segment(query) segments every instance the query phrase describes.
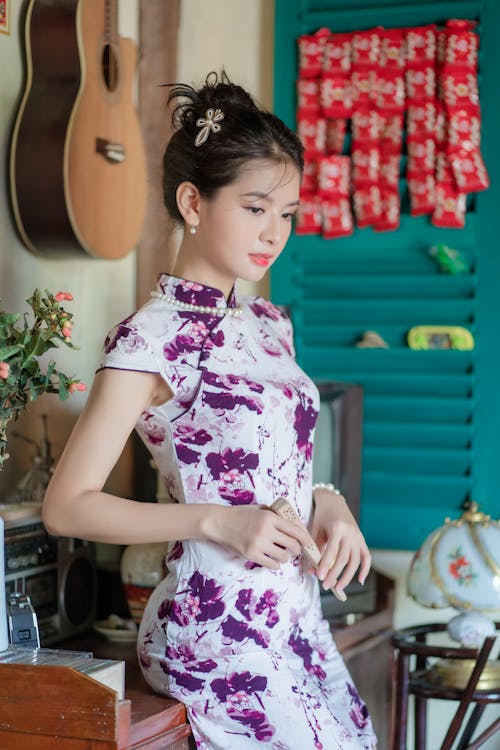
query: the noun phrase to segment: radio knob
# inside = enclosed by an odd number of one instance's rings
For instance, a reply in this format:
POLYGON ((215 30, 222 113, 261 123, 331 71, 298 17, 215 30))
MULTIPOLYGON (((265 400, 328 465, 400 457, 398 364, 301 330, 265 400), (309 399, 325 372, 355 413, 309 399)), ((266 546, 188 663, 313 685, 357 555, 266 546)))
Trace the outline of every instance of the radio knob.
POLYGON ((13 569, 17 569, 19 566, 19 562, 17 558, 9 558, 7 562, 7 564, 8 568, 13 569))
POLYGON ((37 556, 38 562, 43 564, 46 560, 46 545, 42 545, 38 547, 36 552, 37 556))

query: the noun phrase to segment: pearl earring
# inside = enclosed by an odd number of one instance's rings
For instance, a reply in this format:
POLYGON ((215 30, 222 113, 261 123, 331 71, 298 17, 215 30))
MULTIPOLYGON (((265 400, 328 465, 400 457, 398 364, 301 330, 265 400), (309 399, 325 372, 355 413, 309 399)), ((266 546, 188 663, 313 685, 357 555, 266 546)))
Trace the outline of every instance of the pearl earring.
POLYGON ((195 235, 197 232, 197 227, 193 225, 189 227, 189 232, 191 235, 195 235))

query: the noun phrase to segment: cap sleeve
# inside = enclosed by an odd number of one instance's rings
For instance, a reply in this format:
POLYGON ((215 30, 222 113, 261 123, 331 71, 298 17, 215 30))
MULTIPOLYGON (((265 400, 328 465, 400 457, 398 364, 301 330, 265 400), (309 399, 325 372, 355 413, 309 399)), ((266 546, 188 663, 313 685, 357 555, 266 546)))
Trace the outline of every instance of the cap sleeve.
POLYGON ((159 373, 166 382, 174 395, 176 390, 173 382, 174 378, 167 361, 158 351, 159 341, 154 329, 154 319, 150 319, 146 309, 144 307, 112 328, 105 337, 103 348, 103 355, 96 371, 108 368, 114 369, 143 372, 159 373))

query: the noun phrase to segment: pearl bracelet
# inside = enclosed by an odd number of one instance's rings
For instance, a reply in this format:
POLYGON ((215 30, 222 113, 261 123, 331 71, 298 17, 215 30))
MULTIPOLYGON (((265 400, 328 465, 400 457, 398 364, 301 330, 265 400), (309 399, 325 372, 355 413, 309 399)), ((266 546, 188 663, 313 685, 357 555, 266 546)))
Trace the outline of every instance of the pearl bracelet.
POLYGON ((324 489, 334 493, 334 494, 341 495, 342 493, 336 488, 334 484, 330 483, 319 482, 314 484, 313 483, 312 490, 313 494, 315 490, 320 489, 324 489))

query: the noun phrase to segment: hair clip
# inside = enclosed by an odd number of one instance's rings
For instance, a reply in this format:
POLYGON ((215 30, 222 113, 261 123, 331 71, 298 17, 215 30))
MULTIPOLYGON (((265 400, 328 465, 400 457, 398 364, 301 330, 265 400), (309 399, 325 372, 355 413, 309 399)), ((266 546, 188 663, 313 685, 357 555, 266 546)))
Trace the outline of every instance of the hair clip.
POLYGON ((200 146, 207 140, 210 130, 214 133, 220 132, 221 126, 217 123, 224 118, 224 113, 219 109, 208 108, 206 112, 206 118, 197 118, 196 125, 201 128, 202 128, 195 139, 194 146, 200 146))

